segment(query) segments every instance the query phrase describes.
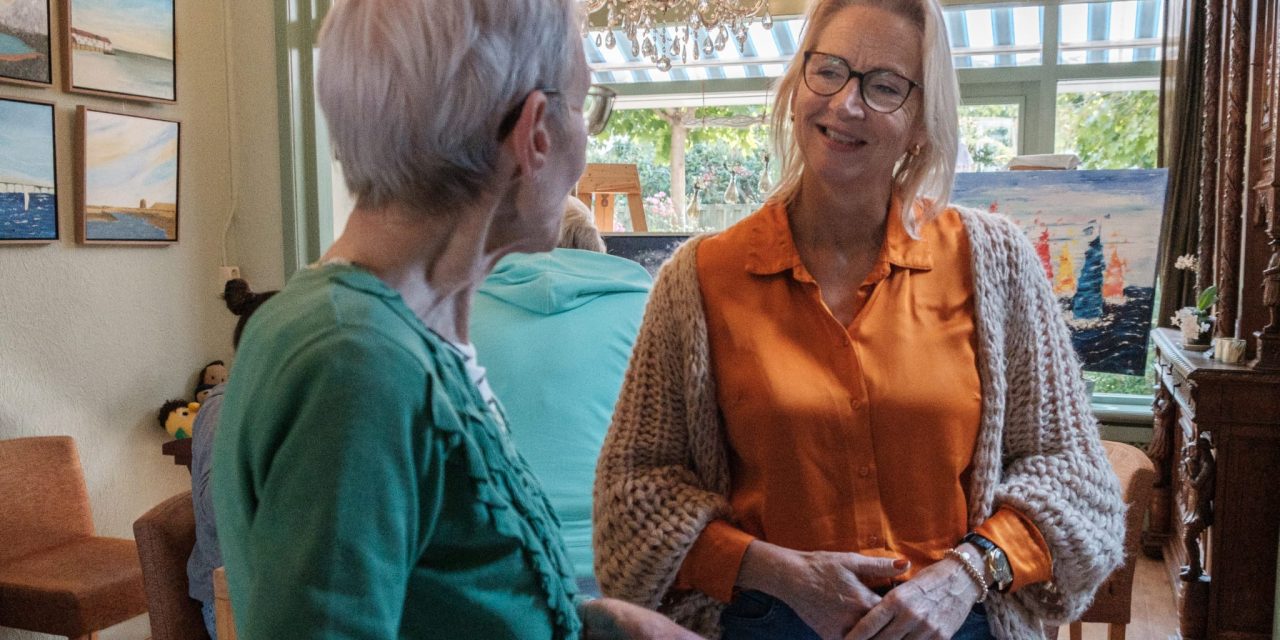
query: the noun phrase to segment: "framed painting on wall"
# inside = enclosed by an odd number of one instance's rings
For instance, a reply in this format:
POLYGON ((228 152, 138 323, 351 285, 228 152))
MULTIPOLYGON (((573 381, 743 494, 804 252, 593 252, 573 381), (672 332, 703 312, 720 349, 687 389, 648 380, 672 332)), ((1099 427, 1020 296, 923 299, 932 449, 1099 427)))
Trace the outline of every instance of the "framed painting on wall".
POLYGON ((65 69, 65 87, 68 91, 154 102, 176 102, 176 48, 174 0, 63 0, 63 65, 65 69))
POLYGON ((49 0, 0 0, 0 81, 26 85, 47 86, 52 84, 49 0))
POLYGON ((0 98, 0 243, 46 243, 58 240, 58 219, 54 122, 54 106, 48 103, 0 98))
POLYGON ((1060 311, 1069 328, 1074 347, 1085 370, 1143 376, 1152 319, 1159 231, 1163 214, 1167 170, 1024 171, 957 173, 951 200, 956 203, 1007 215, 1025 231, 1057 299, 1060 311))
POLYGON ((77 109, 78 156, 76 170, 76 195, 77 241, 86 244, 168 244, 178 241, 179 201, 179 122, 91 110, 82 106, 77 109))

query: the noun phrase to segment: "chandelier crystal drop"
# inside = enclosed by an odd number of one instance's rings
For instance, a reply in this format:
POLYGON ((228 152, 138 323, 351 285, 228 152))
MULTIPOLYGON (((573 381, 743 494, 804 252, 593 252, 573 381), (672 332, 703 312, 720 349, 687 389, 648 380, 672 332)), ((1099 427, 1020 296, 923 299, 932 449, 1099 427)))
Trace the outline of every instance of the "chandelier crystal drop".
MULTIPOLYGON (((612 31, 620 29, 630 42, 633 56, 644 56, 661 71, 669 71, 674 61, 688 62, 690 55, 696 60, 703 54, 710 57, 715 51, 722 51, 732 37, 740 52, 745 48, 749 27, 762 11, 761 24, 771 30, 774 23, 766 0, 586 0, 587 14, 607 9, 607 34, 603 43, 612 50, 617 43, 612 31)), ((601 39, 598 33, 594 41, 599 47, 601 39)))

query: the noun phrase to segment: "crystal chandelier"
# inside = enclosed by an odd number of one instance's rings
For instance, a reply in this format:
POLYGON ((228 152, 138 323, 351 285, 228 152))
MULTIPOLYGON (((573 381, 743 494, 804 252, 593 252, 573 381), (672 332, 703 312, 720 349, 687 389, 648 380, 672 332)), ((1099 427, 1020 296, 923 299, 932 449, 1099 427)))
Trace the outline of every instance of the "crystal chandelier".
POLYGON ((755 16, 763 10, 762 25, 769 30, 774 23, 766 0, 586 0, 588 14, 607 8, 607 32, 603 37, 598 33, 595 38, 595 44, 613 49, 617 44, 613 30, 621 29, 631 43, 633 57, 645 56, 662 72, 670 71, 674 61, 688 62, 724 49, 730 38, 735 39, 740 52, 745 46, 749 28, 755 16))

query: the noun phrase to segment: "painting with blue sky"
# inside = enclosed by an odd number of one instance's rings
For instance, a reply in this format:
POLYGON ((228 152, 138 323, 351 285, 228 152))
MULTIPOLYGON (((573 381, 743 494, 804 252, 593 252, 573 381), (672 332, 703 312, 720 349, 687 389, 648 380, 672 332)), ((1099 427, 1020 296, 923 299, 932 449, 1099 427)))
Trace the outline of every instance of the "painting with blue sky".
POLYGON ((69 10, 70 31, 66 35, 70 59, 70 89, 115 94, 120 96, 159 101, 176 101, 176 92, 174 0, 66 0, 69 10))
POLYGON ((177 240, 178 209, 179 124, 175 122, 94 111, 80 107, 79 114, 83 135, 82 157, 84 182, 80 190, 80 238, 86 242, 169 242, 177 240))
POLYGON ((46 242, 58 239, 57 212, 55 141, 52 105, 5 99, 0 99, 0 242, 46 242))
POLYGON ((1059 303, 1063 318, 1071 330, 1073 343, 1086 370, 1134 375, 1144 375, 1149 331, 1151 327, 1158 243, 1168 172, 1161 170, 1033 171, 962 173, 956 177, 952 200, 956 203, 1009 216, 1026 232, 1059 303))

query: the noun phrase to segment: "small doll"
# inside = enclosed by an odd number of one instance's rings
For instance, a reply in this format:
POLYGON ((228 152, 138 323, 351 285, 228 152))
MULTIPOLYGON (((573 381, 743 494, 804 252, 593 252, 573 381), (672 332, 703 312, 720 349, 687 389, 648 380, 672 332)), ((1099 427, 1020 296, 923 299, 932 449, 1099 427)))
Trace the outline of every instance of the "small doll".
POLYGON ((225 364, 222 360, 214 360, 206 365, 202 370, 196 384, 194 391, 194 397, 197 402, 204 402, 210 390, 217 385, 225 383, 229 376, 229 371, 225 364))
POLYGON ((200 405, 196 402, 190 402, 180 399, 168 400, 160 409, 157 415, 158 424, 163 428, 175 439, 186 439, 192 436, 192 427, 200 405))

